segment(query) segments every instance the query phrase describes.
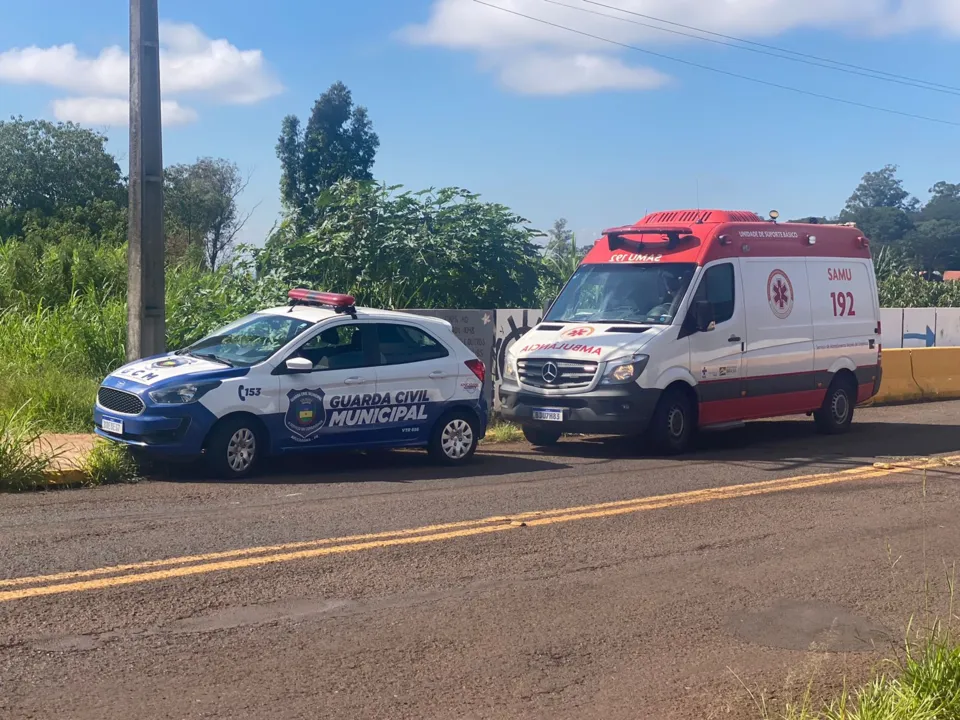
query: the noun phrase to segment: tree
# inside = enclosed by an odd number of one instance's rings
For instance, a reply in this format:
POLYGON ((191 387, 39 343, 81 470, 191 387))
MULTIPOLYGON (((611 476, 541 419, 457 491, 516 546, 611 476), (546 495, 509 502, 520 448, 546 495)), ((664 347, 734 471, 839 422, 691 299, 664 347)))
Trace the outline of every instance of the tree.
POLYGON ((174 165, 165 170, 165 212, 167 228, 167 241, 173 256, 185 255, 192 249, 201 254, 207 267, 214 270, 226 259, 240 232, 253 212, 242 213, 238 206, 238 200, 250 181, 242 175, 237 165, 224 159, 200 158, 195 163, 174 165))
POLYGON ((19 235, 22 231, 25 220, 29 216, 36 220, 52 217, 64 210, 87 206, 98 201, 119 208, 125 204, 125 185, 120 169, 114 157, 105 150, 106 137, 71 123, 54 123, 42 120, 26 121, 18 117, 7 121, 0 121, 0 236, 19 235))
POLYGON ((314 204, 321 194, 343 179, 365 181, 373 179, 371 171, 379 144, 379 138, 374 132, 366 108, 354 105, 351 92, 342 82, 336 82, 315 103, 306 128, 302 130, 299 118, 291 114, 284 119, 276 150, 281 163, 281 192, 283 202, 287 209, 298 216, 298 226, 301 230, 309 225, 314 217, 314 204))
POLYGON ((863 209, 876 208, 893 208, 905 211, 915 211, 919 202, 914 198, 910 198, 909 193, 903 187, 902 180, 897 177, 898 166, 894 165, 886 165, 880 171, 866 172, 857 188, 847 202, 845 211, 853 213, 863 209))
POLYGON ((386 308, 420 307, 479 308, 502 307, 527 307, 536 301, 538 278, 543 262, 534 240, 542 234, 525 226, 528 222, 500 204, 482 202, 477 195, 457 187, 411 192, 370 182, 340 181, 317 199, 317 226, 302 237, 272 245, 255 254, 260 277, 278 277, 283 286, 304 286, 352 293, 363 303, 386 308))
POLYGON ((881 245, 899 243, 914 229, 914 218, 920 203, 903 188, 902 180, 897 177, 897 165, 886 165, 881 170, 866 173, 857 188, 851 196, 839 218, 840 222, 854 222, 872 240, 881 245))

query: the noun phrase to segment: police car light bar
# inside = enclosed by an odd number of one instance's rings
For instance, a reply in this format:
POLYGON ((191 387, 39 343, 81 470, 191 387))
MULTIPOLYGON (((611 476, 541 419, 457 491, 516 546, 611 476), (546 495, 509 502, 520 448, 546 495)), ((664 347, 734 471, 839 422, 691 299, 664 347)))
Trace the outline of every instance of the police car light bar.
POLYGON ((352 310, 355 305, 355 297, 343 294, 321 292, 305 289, 291 289, 288 293, 288 297, 292 305, 308 305, 324 307, 329 307, 338 312, 347 312, 352 310))
POLYGON ((657 243, 657 240, 628 240, 623 236, 632 235, 646 236, 647 235, 662 236, 666 235, 668 239, 667 244, 671 247, 675 246, 684 236, 693 236, 693 230, 688 228, 644 226, 625 226, 606 230, 602 233, 607 239, 610 250, 627 249, 632 247, 641 248, 645 245, 657 243))

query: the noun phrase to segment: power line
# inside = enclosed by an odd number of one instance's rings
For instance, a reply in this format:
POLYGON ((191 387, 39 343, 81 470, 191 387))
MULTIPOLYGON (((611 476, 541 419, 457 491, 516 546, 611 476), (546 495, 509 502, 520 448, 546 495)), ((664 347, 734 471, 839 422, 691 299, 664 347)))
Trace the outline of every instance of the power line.
POLYGON ((793 92, 807 96, 894 115, 945 125, 960 127, 960 122, 926 116, 841 98, 757 78, 668 55, 600 36, 506 8, 481 0, 471 0, 475 3, 519 17, 589 38, 688 66, 766 86, 793 92))
POLYGON ((673 26, 761 48, 834 65, 905 81, 956 92, 960 92, 960 87, 942 84, 876 69, 831 59, 745 39, 716 32, 652 16, 610 5, 594 0, 581 0, 586 3, 599 6, 673 26))
MULTIPOLYGON (((862 77, 960 97, 960 88, 953 89, 948 86, 938 86, 928 81, 908 79, 882 72, 868 69, 851 69, 836 61, 804 55, 787 50, 771 50, 761 49, 767 46, 754 47, 736 43, 751 43, 737 38, 729 38, 737 42, 731 42, 664 27, 553 0, 542 0, 549 4, 597 16, 620 21, 655 30, 745 51, 795 62, 862 77)), ((630 14, 646 17, 657 21, 691 29, 697 32, 713 35, 720 35, 706 30, 678 24, 590 0, 582 0, 588 3, 630 14)))

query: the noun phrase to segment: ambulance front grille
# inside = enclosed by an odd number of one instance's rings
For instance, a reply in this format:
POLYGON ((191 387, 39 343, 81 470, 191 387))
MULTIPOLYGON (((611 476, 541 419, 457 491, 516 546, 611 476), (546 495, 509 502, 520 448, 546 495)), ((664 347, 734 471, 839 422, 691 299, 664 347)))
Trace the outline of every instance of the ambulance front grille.
POLYGON ((518 360, 518 373, 520 382, 526 386, 548 389, 573 389, 590 387, 598 370, 598 363, 564 359, 564 360, 544 358, 518 360))
POLYGON ((129 415, 138 415, 144 411, 145 406, 141 398, 134 394, 128 392, 106 387, 101 387, 98 392, 98 402, 101 407, 107 410, 118 413, 129 415))

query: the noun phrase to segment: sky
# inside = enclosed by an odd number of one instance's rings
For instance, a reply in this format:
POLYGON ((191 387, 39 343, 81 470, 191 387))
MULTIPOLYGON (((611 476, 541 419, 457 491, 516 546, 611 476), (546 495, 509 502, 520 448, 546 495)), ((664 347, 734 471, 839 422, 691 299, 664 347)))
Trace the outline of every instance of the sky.
MULTIPOLYGON (((280 216, 279 165, 274 149, 284 115, 295 114, 306 122, 314 102, 333 82, 344 81, 358 104, 366 106, 382 143, 373 172, 379 180, 413 189, 454 185, 481 193, 483 199, 504 204, 542 230, 563 216, 581 240, 592 242, 604 228, 630 223, 655 210, 706 207, 779 212, 785 217, 836 214, 865 172, 896 163, 908 189, 922 199, 937 180, 960 181, 960 3, 954 0, 534 0, 387 0, 278 0, 160 0, 165 164, 190 162, 201 156, 226 157, 252 177, 241 204, 254 212, 241 239, 259 245, 280 216), (835 70, 708 42, 688 35, 729 43, 722 35, 906 78, 896 83, 835 70), (933 122, 813 97, 822 95, 943 121, 933 122)), ((117 0, 46 0, 42 3, 5 2, 0 23, 0 115, 72 120, 105 133, 122 167, 127 168, 128 3, 117 0)))

